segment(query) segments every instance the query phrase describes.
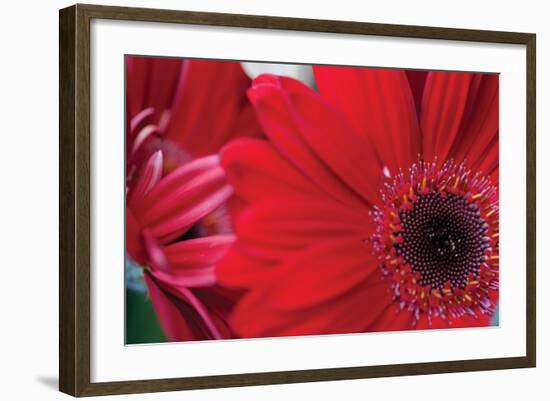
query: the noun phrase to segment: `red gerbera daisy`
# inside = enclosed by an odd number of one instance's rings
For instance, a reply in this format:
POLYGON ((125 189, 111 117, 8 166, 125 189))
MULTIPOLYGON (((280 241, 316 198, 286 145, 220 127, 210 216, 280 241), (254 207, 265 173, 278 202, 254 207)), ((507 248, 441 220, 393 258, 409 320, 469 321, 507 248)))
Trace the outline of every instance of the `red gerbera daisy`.
POLYGON ((498 75, 440 72, 406 72, 401 70, 331 67, 316 67, 315 73, 319 94, 294 79, 269 75, 259 76, 248 93, 269 140, 236 140, 222 151, 222 163, 238 196, 249 203, 235 221, 238 241, 218 266, 219 281, 227 285, 248 290, 233 311, 232 324, 238 335, 249 337, 381 331, 432 328, 488 326, 498 298, 498 75))
POLYGON ((238 293, 224 289, 216 285, 214 266, 233 241, 231 226, 224 204, 232 192, 216 154, 221 146, 235 136, 258 136, 259 130, 252 108, 245 95, 250 83, 239 63, 142 57, 127 57, 127 161, 126 244, 128 255, 137 263, 145 267, 145 279, 155 311, 168 338, 173 341, 230 337, 232 333, 226 321, 238 293))

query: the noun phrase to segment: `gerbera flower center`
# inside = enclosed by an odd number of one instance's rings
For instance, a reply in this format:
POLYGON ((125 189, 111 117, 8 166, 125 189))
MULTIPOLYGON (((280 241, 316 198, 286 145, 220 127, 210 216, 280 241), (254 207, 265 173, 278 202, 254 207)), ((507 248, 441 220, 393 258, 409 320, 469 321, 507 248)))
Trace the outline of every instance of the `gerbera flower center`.
POLYGON ((377 207, 373 215, 377 228, 371 241, 380 261, 380 268, 388 280, 394 294, 394 301, 414 312, 415 321, 425 312, 430 319, 433 315, 455 318, 467 314, 476 316, 477 311, 491 314, 495 308, 488 296, 489 291, 498 287, 498 196, 496 187, 486 178, 478 174, 473 174, 463 166, 450 161, 438 169, 436 163, 420 162, 412 166, 406 174, 401 172, 386 184, 382 192, 383 205, 377 207))
POLYGON ((402 229, 401 234, 403 241, 395 246, 397 255, 402 256, 410 265, 413 271, 421 274, 420 284, 442 289, 448 280, 453 287, 464 288, 467 284, 469 274, 477 274, 486 250, 490 245, 490 241, 487 235, 488 226, 475 205, 467 202, 464 197, 452 194, 444 196, 436 192, 419 195, 412 208, 401 212, 400 217, 402 229))

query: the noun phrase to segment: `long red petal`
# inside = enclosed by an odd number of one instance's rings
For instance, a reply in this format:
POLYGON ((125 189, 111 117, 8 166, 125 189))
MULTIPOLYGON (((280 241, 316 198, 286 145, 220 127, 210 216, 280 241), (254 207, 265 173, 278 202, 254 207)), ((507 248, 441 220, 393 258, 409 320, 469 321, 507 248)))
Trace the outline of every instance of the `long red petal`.
POLYGON ((234 242, 236 238, 232 235, 215 235, 206 237, 187 240, 174 243, 164 247, 164 250, 172 272, 176 273, 185 270, 211 266, 215 265, 223 256, 234 242))
POLYGON ((499 76, 495 74, 484 74, 481 78, 479 88, 475 97, 469 99, 469 103, 471 110, 468 114, 468 117, 464 119, 462 133, 453 147, 452 157, 459 161, 465 160, 468 166, 472 168, 480 165, 485 158, 490 146, 494 143, 498 146, 499 118, 499 76))
POLYGON ((341 239, 351 239, 359 242, 368 238, 373 231, 372 220, 368 214, 345 208, 334 202, 328 203, 312 198, 287 196, 284 204, 282 199, 250 206, 237 220, 235 229, 241 241, 258 249, 264 249, 267 254, 279 253, 283 255, 291 250, 301 249, 309 245, 336 238, 341 239))
POLYGON ((166 111, 170 109, 174 98, 176 83, 180 74, 182 63, 182 59, 165 57, 159 58, 154 57, 132 56, 125 56, 126 71, 127 115, 129 121, 139 113, 148 108, 152 108, 150 115, 143 121, 155 124, 158 124, 162 114, 166 111))
MULTIPOLYGON (((148 80, 149 64, 145 58, 141 57, 125 56, 126 89, 126 113, 128 122, 135 116, 143 110, 147 108, 146 101, 148 87, 147 82, 148 80)), ((127 126, 129 129, 130 125, 127 126)))
POLYGON ((272 308, 280 308, 285 310, 303 308, 317 304, 347 292, 367 278, 372 273, 378 270, 378 264, 369 253, 367 247, 360 241, 349 241, 326 241, 310 248, 290 258, 278 269, 276 277, 272 277, 272 282, 266 285, 265 301, 269 303, 272 308))
POLYGON ((148 292, 150 297, 157 317, 162 327, 165 334, 170 341, 181 341, 198 339, 197 333, 189 325, 181 311, 169 297, 148 274, 145 274, 144 278, 148 288, 148 292))
POLYGON ((409 82, 414 99, 415 104, 418 116, 420 114, 423 94, 428 72, 424 70, 406 70, 406 74, 409 82))
POLYGON ((366 329, 370 332, 396 331, 409 330, 413 329, 413 313, 407 309, 401 309, 398 304, 392 304, 387 307, 377 320, 376 320, 366 329))
POLYGON ((265 132, 284 157, 288 158, 298 169, 319 187, 348 205, 357 207, 366 200, 374 203, 379 197, 379 187, 375 185, 381 175, 373 165, 374 158, 370 147, 363 137, 357 134, 352 126, 314 91, 305 85, 291 78, 268 75, 261 75, 254 80, 252 89, 248 92, 265 132))
POLYGON ((499 148, 498 135, 493 137, 493 141, 487 145, 487 146, 484 150, 483 156, 479 158, 475 164, 472 164, 472 168, 474 171, 478 171, 482 174, 491 176, 494 186, 499 184, 498 178, 499 158, 499 148), (495 170, 497 172, 495 175, 495 170))
POLYGON ((216 272, 218 282, 229 288, 238 288, 243 289, 252 287, 264 283, 264 279, 276 266, 278 260, 274 259, 270 260, 264 257, 256 256, 249 252, 245 246, 237 242, 227 252, 217 265, 216 272))
POLYGON ((472 84, 477 78, 477 74, 467 73, 443 72, 429 72, 424 91, 420 122, 423 135, 422 141, 423 147, 423 156, 425 160, 430 161, 437 159, 440 164, 444 163, 448 157, 452 146, 460 132, 462 120, 465 114, 472 84))
MULTIPOLYGON (((163 197, 159 199, 157 197, 153 200, 146 196, 142 202, 141 208, 144 212, 141 219, 147 224, 156 222, 165 216, 174 214, 174 212, 178 212, 187 207, 189 203, 196 203, 197 200, 207 195, 212 190, 217 189, 226 185, 225 173, 219 166, 203 171, 189 180, 180 180, 172 184, 169 192, 163 197)), ((165 183, 159 182, 159 187, 165 183)))
POLYGON ((335 67, 315 66, 314 70, 317 84, 322 95, 349 120, 357 131, 367 138, 368 146, 375 149, 381 165, 376 173, 381 177, 383 167, 387 167, 392 174, 396 174, 399 168, 408 168, 418 155, 420 148, 420 136, 415 105, 409 82, 404 71, 387 69, 347 67, 335 67))
MULTIPOLYGON (((196 157, 216 152, 233 134, 235 128, 243 129, 238 123, 243 109, 250 107, 246 95, 246 91, 250 85, 250 80, 243 71, 239 62, 235 62, 204 60, 186 60, 180 78, 171 115, 171 119, 166 131, 165 136, 196 157), (215 112, 215 117, 211 118, 205 117, 215 112)), ((247 127, 241 133, 256 135, 258 126, 247 127)), ((256 124, 253 116, 247 121, 251 124, 256 124)))
POLYGON ((196 222, 209 214, 225 202, 226 202, 233 192, 232 188, 228 185, 224 185, 214 189, 209 189, 200 195, 191 203, 186 204, 179 212, 162 221, 151 225, 151 232, 164 243, 174 239, 185 231, 196 222))
POLYGON ((362 332, 387 309, 391 295, 388 284, 378 279, 380 275, 375 260, 367 257, 361 269, 349 268, 357 265, 339 265, 341 269, 326 265, 315 258, 310 264, 307 260, 289 276, 287 271, 267 276, 270 280, 262 286, 256 287, 241 299, 233 314, 232 322, 238 335, 246 337, 263 337, 297 335, 334 334, 362 332), (300 287, 304 287, 305 292, 297 298, 292 297, 295 291, 300 291, 300 287), (330 268, 332 273, 325 272, 324 268, 330 268), (307 271, 302 275, 302 268, 307 271), (330 277, 337 281, 331 282, 330 277))
POLYGON ((216 155, 212 155, 206 157, 195 159, 179 167, 163 178, 148 195, 148 201, 154 203, 165 197, 169 196, 174 189, 192 180, 198 176, 210 170, 219 166, 219 157, 216 155))
POLYGON ((272 198, 276 194, 284 196, 289 193, 300 193, 314 197, 322 196, 324 194, 292 164, 281 155, 272 144, 265 140, 253 139, 236 139, 222 149, 221 158, 222 165, 226 171, 229 181, 234 188, 237 195, 246 201, 253 202, 272 198))
POLYGON ((135 207, 136 202, 141 201, 144 196, 149 192, 160 179, 162 175, 163 162, 162 151, 157 151, 148 160, 139 173, 139 176, 134 186, 130 190, 127 196, 127 207, 135 207))
POLYGON ((226 201, 232 195, 232 189, 227 183, 223 169, 219 166, 217 156, 212 156, 195 160, 179 168, 158 182, 155 186, 144 198, 136 212, 141 225, 149 227, 152 235, 162 243, 175 239, 184 232, 193 224, 213 211, 226 201))
POLYGON ((216 283, 215 266, 227 251, 234 241, 234 236, 230 235, 218 235, 182 241, 167 246, 163 249, 168 268, 164 272, 156 269, 151 273, 159 280, 172 287, 178 288, 183 287, 187 288, 212 286, 216 283))
POLYGON ((449 328, 449 321, 439 316, 432 315, 429 319, 427 314, 421 314, 418 320, 414 326, 414 329, 419 330, 440 329, 444 329, 449 328))

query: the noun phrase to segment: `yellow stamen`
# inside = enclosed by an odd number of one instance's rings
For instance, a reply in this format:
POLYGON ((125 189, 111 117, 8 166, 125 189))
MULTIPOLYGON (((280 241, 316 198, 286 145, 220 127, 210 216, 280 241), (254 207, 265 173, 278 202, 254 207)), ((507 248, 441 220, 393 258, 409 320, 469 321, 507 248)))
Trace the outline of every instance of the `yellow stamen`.
POLYGON ((398 232, 400 231, 398 227, 392 223, 389 224, 390 229, 394 232, 398 232))
POLYGON ((470 198, 473 200, 476 200, 480 198, 481 198, 482 194, 483 193, 478 193, 474 195, 470 198))
POLYGON ((460 178, 457 176, 454 183, 453 187, 455 190, 458 186, 458 185, 460 178))

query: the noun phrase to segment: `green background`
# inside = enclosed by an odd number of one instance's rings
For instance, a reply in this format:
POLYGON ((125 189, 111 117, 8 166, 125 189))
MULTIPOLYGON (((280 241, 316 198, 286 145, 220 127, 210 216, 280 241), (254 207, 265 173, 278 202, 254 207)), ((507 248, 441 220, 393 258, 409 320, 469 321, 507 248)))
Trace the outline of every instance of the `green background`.
POLYGON ((126 289, 126 344, 139 344, 165 342, 167 340, 163 333, 155 314, 150 300, 147 293, 126 289))

